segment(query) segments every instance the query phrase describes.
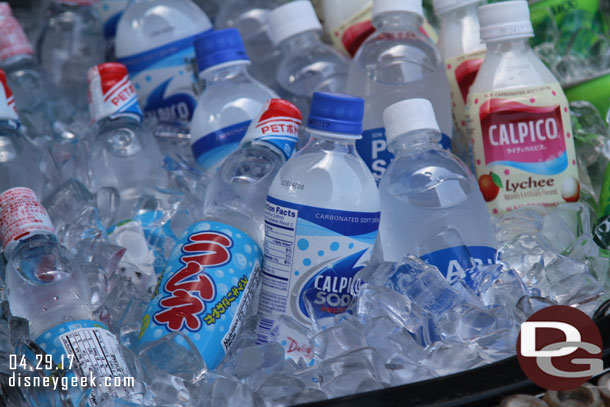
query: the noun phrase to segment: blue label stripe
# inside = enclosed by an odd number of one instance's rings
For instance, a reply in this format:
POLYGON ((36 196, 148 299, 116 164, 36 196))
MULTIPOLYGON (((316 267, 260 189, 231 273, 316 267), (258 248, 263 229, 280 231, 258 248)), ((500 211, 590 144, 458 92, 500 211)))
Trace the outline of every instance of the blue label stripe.
POLYGON ((538 163, 528 163, 509 161, 499 161, 491 162, 487 165, 491 166, 500 165, 513 167, 530 173, 542 175, 553 175, 561 173, 567 169, 568 165, 567 152, 565 152, 560 156, 551 160, 538 163))
POLYGON ((478 261, 482 264, 494 264, 496 255, 496 249, 486 246, 466 246, 462 245, 435 251, 421 256, 421 259, 437 267, 441 273, 452 284, 463 278, 467 285, 473 289, 474 283, 468 272, 478 261))
POLYGON ((239 143, 244 136, 252 120, 248 120, 224 128, 207 134, 197 140, 191 147, 195 159, 199 159, 203 155, 220 146, 232 143, 239 143))

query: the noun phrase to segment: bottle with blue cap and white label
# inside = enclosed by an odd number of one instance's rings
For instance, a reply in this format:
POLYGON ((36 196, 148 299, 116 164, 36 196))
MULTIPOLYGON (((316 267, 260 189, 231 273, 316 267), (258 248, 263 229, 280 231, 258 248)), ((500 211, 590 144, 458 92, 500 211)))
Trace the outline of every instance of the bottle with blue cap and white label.
POLYGON ((450 89, 443 62, 439 51, 433 41, 419 31, 424 19, 423 15, 422 0, 373 0, 372 23, 377 30, 365 40, 354 57, 348 77, 347 93, 364 98, 366 102, 363 124, 363 138, 356 143, 359 152, 378 182, 394 155, 388 149, 382 117, 382 113, 387 106, 404 99, 420 97, 431 100, 443 136, 441 143, 446 149, 451 147, 452 119, 450 89))
POLYGON ((174 331, 180 331, 186 334, 198 348, 208 368, 214 369, 226 355, 248 313, 259 286, 260 274, 259 270, 263 259, 263 221, 267 191, 277 171, 294 150, 302 117, 299 111, 291 102, 280 99, 271 99, 250 126, 241 147, 227 158, 210 183, 206 193, 204 215, 202 219, 190 225, 173 250, 153 299, 148 306, 142 325, 139 343, 146 344, 174 331))
POLYGON ((251 122, 257 115, 268 100, 278 97, 273 91, 256 80, 249 74, 247 68, 250 63, 238 30, 234 29, 224 29, 207 33, 196 38, 194 46, 201 78, 205 81, 206 86, 200 98, 191 123, 191 148, 195 159, 208 175, 212 175, 227 156, 237 149, 251 122))
POLYGON ((145 114, 163 121, 172 121, 177 120, 190 121, 196 106, 197 96, 197 84, 193 64, 195 53, 192 45, 195 37, 212 29, 212 25, 204 12, 190 0, 141 0, 129 5, 120 18, 116 31, 115 52, 118 61, 126 66, 139 96, 139 100, 145 114))
POLYGON ((287 315, 306 325, 312 325, 312 318, 320 324, 345 311, 360 287, 355 275, 370 259, 379 224, 380 212, 379 196, 374 178, 356 151, 356 141, 361 137, 364 102, 361 98, 315 92, 313 98, 305 132, 309 139, 308 143, 280 169, 270 188, 266 204, 263 278, 259 303, 259 323, 257 329, 257 342, 262 343, 277 340, 286 347, 287 356, 297 360, 301 357, 311 361, 312 355, 307 339, 278 322, 281 315, 287 315))
POLYGON ((378 242, 385 261, 398 262, 407 254, 419 256, 425 261, 436 266, 451 284, 463 279, 468 284, 473 284, 466 272, 476 264, 492 264, 495 260, 497 243, 489 212, 473 175, 466 165, 450 152, 439 147, 441 135, 431 102, 425 99, 409 99, 390 105, 383 114, 389 148, 395 157, 386 170, 379 184, 379 191, 381 203, 381 217, 378 242))

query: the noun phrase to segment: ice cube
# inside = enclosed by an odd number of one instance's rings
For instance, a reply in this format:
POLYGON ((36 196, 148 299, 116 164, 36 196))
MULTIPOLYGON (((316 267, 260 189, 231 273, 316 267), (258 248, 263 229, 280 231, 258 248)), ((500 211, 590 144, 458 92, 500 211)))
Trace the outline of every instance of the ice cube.
POLYGON ((335 325, 322 331, 313 337, 312 341, 314 354, 317 360, 323 360, 341 355, 346 352, 364 347, 365 343, 362 324, 354 317, 350 315, 342 315, 340 318, 335 320, 335 325))

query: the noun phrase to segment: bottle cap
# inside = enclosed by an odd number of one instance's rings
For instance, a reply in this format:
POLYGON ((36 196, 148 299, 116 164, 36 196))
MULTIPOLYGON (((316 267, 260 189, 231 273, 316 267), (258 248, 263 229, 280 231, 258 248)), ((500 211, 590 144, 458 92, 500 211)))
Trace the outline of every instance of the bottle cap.
POLYGON ((241 146, 248 143, 263 144, 280 151, 285 160, 289 159, 297 145, 299 129, 302 119, 301 111, 292 103, 286 100, 274 98, 267 101, 263 107, 259 115, 251 122, 245 135, 240 144, 241 146))
POLYGON ((7 80, 5 72, 0 68, 0 82, 2 86, 0 86, 0 118, 5 119, 14 120, 19 121, 18 116, 14 102, 14 98, 11 90, 7 84, 7 80))
POLYGON ((439 15, 444 13, 458 9, 467 6, 481 2, 483 0, 433 0, 433 6, 435 14, 439 15))
POLYGON ((274 45, 277 45, 287 38, 303 32, 314 30, 321 30, 322 28, 311 2, 307 0, 300 0, 291 2, 276 8, 269 13, 268 18, 268 25, 270 34, 270 38, 274 45))
POLYGON ((422 3, 422 0, 374 0, 373 4, 372 15, 373 18, 383 13, 394 12, 408 12, 415 13, 421 16, 424 15, 422 3))
POLYGON ((89 93, 89 107, 91 116, 95 122, 107 117, 113 117, 121 115, 131 115, 138 119, 142 119, 143 115, 138 102, 136 90, 129 78, 127 69, 124 64, 116 63, 104 63, 93 67, 88 71, 89 93))
POLYGON ((383 120, 386 132, 386 138, 389 143, 398 136, 412 131, 428 129, 440 132, 439 128, 431 102, 426 99, 408 99, 393 104, 386 108, 383 113, 383 120))
POLYGON ((484 42, 532 37, 534 34, 532 25, 530 19, 530 15, 527 1, 523 0, 514 0, 490 4, 479 7, 478 11, 480 26, 480 38, 484 42))
POLYGON ((362 132, 362 121, 364 113, 364 101, 362 98, 339 94, 314 92, 307 124, 308 129, 326 132, 360 136, 362 132))
POLYGON ((2 33, 0 36, 0 61, 4 61, 18 55, 33 55, 34 52, 28 38, 20 24, 13 15, 10 5, 5 2, 0 2, 0 29, 2 33))
POLYGON ((196 37, 194 41, 194 47, 200 72, 214 66, 228 62, 242 60, 249 61, 241 36, 238 30, 234 28, 210 31, 196 37))

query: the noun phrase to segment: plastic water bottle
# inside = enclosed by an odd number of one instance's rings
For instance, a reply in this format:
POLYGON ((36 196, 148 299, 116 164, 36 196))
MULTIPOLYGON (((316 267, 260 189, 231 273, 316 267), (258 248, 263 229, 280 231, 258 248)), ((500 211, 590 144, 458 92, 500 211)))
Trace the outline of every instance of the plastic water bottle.
POLYGON ((485 54, 485 45, 480 41, 479 24, 477 8, 481 0, 467 0, 463 1, 451 0, 433 0, 434 12, 440 17, 441 27, 438 45, 440 53, 445 63, 446 71, 451 90, 453 116, 457 132, 453 133, 452 144, 452 151, 472 167, 472 154, 468 139, 465 109, 469 89, 475 79, 485 54))
POLYGON ((0 69, 0 187, 0 191, 19 186, 26 186, 38 194, 42 193, 44 178, 36 164, 40 161, 40 153, 23 135, 19 130, 20 126, 19 119, 15 107, 13 95, 7 84, 5 72, 0 69))
POLYGON ((450 152, 441 148, 438 143, 441 135, 431 103, 424 99, 410 99, 393 104, 384 111, 384 122, 390 151, 396 156, 386 170, 379 184, 379 191, 381 203, 381 217, 378 241, 386 261, 399 262, 406 254, 416 255, 437 267, 451 284, 461 279, 471 283, 465 272, 476 264, 490 264, 494 263, 497 244, 489 213, 474 177, 466 165, 450 152))
POLYGON ((94 6, 98 12, 101 18, 105 43, 105 53, 106 61, 113 61, 115 58, 115 39, 118 23, 123 13, 130 1, 128 0, 101 0, 94 3, 94 6))
MULTIPOLYGON (((88 377, 90 371, 94 377, 131 377, 117 340, 104 324, 95 318, 89 300, 89 289, 86 276, 73 269, 65 248, 59 243, 49 216, 32 191, 26 188, 18 187, 0 193, 0 240, 7 260, 6 275, 7 294, 12 314, 29 320, 31 337, 47 354, 52 355, 54 367, 61 364, 88 377)), ((132 392, 128 387, 112 387, 115 396, 124 397, 132 392)), ((72 387, 70 393, 74 402, 79 399, 78 387, 72 387)), ((97 406, 93 394, 89 399, 89 406, 97 406)))
POLYGON ((301 357, 309 360, 313 356, 306 337, 277 322, 282 315, 289 316, 309 327, 313 320, 322 325, 336 315, 344 312, 359 288, 360 281, 353 277, 369 260, 377 234, 380 214, 379 197, 374 178, 356 151, 355 142, 361 135, 364 103, 362 99, 344 95, 314 93, 306 129, 309 139, 308 143, 280 169, 269 190, 265 215, 265 259, 259 307, 260 319, 257 330, 257 342, 262 343, 277 340, 286 346, 287 356, 297 360, 301 357))
POLYGON ((431 100, 443 135, 442 143, 447 149, 450 145, 452 122, 449 86, 440 54, 434 43, 420 32, 423 16, 421 0, 375 0, 373 4, 373 13, 372 22, 377 31, 369 36, 359 49, 352 62, 348 78, 347 93, 363 97, 366 103, 363 124, 364 131, 362 139, 357 142, 357 149, 378 181, 394 156, 388 151, 382 119, 382 111, 391 104, 406 98, 422 97, 431 100))
POLYGON ((12 14, 10 6, 3 2, 0 6, 0 66, 5 72, 7 76, 7 81, 14 95, 21 122, 26 129, 27 136, 38 145, 43 145, 54 139, 73 139, 82 137, 85 129, 80 121, 82 118, 76 110, 73 104, 64 97, 48 78, 48 76, 36 62, 33 56, 33 50, 23 30, 12 14))
POLYGON ((82 106, 86 111, 87 79, 87 71, 90 67, 104 62, 104 49, 102 25, 101 19, 97 11, 93 6, 94 0, 50 0, 46 14, 46 23, 42 31, 37 48, 39 62, 49 76, 47 77, 77 106, 82 106))
POLYGON ((117 221, 131 217, 131 210, 136 200, 146 193, 153 193, 152 188, 163 184, 166 174, 162 167, 162 156, 152 133, 142 125, 142 116, 135 89, 128 76, 127 70, 124 65, 117 63, 106 63, 91 68, 88 73, 91 117, 96 122, 96 135, 90 149, 88 164, 88 173, 91 189, 95 191, 103 187, 115 187, 120 193, 120 206, 117 212, 117 221))
POLYGON ((250 63, 239 33, 236 29, 223 29, 204 34, 196 39, 195 47, 200 75, 206 82, 206 86, 199 100, 191 125, 191 146, 194 158, 208 175, 212 175, 225 158, 237 148, 251 122, 257 115, 268 100, 277 96, 274 92, 250 76, 247 69, 250 63))
POLYGON ((289 102, 281 99, 273 99, 268 102, 250 127, 241 147, 226 159, 207 189, 203 219, 191 225, 183 235, 174 249, 161 279, 157 296, 151 302, 144 317, 140 338, 141 346, 177 330, 186 334, 198 348, 208 368, 215 369, 226 354, 241 326, 259 286, 259 269, 262 263, 263 221, 267 191, 277 171, 290 156, 297 142, 301 115, 297 108, 289 102))
POLYGON ((170 121, 179 120, 190 121, 196 106, 197 85, 194 74, 193 62, 194 56, 193 41, 196 36, 212 29, 212 25, 203 11, 190 0, 143 0, 130 5, 124 12, 117 27, 115 49, 117 61, 126 65, 137 92, 145 114, 153 116, 162 121, 170 121))
POLYGON ((273 45, 270 38, 268 23, 268 13, 273 9, 285 3, 288 0, 224 0, 219 10, 215 23, 216 28, 235 28, 239 30, 244 42, 247 53, 251 59, 252 63, 250 70, 252 75, 266 85, 275 89, 277 85, 275 81, 275 74, 281 51, 273 45))
POLYGON ((467 107, 469 133, 473 141, 474 163, 480 189, 492 213, 502 213, 528 205, 552 205, 579 200, 580 187, 575 148, 567 99, 558 81, 532 50, 527 40, 534 35, 527 1, 509 1, 479 7, 479 14, 481 39, 487 44, 487 53, 469 93, 467 107))
POLYGON ((268 21, 270 34, 274 45, 279 46, 281 50, 281 57, 277 66, 276 79, 280 95, 296 104, 303 113, 307 115, 313 92, 344 93, 347 84, 348 60, 332 47, 321 42, 320 37, 321 25, 309 0, 292 1, 275 9, 269 13, 268 21))

